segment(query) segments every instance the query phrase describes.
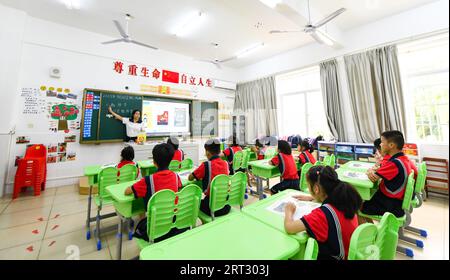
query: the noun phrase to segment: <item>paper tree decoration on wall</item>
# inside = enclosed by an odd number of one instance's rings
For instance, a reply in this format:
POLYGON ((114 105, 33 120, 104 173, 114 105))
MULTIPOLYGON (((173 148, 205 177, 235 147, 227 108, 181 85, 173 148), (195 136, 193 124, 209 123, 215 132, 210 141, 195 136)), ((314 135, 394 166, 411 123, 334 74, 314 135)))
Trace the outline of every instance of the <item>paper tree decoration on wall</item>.
POLYGON ((78 115, 79 111, 77 107, 73 105, 59 104, 60 105, 56 105, 52 106, 51 113, 51 118, 54 119, 58 120, 58 130, 68 130, 68 126, 67 121, 70 120, 76 120, 78 115))

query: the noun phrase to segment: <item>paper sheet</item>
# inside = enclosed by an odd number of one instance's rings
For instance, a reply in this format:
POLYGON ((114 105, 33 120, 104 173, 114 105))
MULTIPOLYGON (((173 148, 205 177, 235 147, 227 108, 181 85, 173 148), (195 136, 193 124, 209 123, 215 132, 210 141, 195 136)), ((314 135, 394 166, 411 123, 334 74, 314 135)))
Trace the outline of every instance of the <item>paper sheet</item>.
POLYGON ((374 163, 353 163, 349 165, 349 167, 354 168, 364 168, 369 169, 373 167, 374 165, 374 163))
POLYGON ((292 197, 287 197, 283 199, 275 202, 266 209, 272 212, 283 216, 284 218, 285 212, 285 207, 287 203, 291 202, 295 204, 296 206, 296 211, 294 214, 293 218, 294 220, 298 220, 305 215, 309 214, 310 213, 316 208, 320 207, 320 203, 302 201, 298 201, 298 200, 292 197))
POLYGON ((352 178, 360 180, 368 180, 368 178, 366 174, 361 172, 347 171, 342 174, 346 177, 351 178, 352 178))

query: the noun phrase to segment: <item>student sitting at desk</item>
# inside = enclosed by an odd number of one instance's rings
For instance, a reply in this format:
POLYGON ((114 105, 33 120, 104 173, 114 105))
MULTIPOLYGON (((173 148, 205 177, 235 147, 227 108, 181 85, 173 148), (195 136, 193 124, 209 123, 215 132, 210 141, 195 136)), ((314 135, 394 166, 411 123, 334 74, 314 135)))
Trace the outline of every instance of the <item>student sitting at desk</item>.
MULTIPOLYGON (((367 173, 369 179, 373 182, 377 182, 380 178, 379 188, 370 201, 364 202, 361 212, 368 215, 378 215, 382 216, 385 212, 389 212, 393 214, 397 217, 402 217, 404 213, 402 206, 403 199, 409 175, 411 171, 411 163, 407 156, 406 157, 402 151, 404 144, 404 139, 403 134, 399 131, 386 131, 381 136, 381 153, 390 156, 389 160, 381 165, 381 167, 375 171, 370 169, 367 173)), ((361 217, 360 223, 372 222, 361 217)))
MULTIPOLYGON (((200 209, 204 214, 210 215, 209 199, 210 189, 210 185, 213 179, 218 175, 224 174, 227 175, 229 174, 228 166, 227 162, 223 160, 219 157, 220 151, 220 142, 216 139, 211 139, 206 142, 204 146, 205 150, 205 154, 208 160, 202 164, 191 174, 190 174, 188 179, 189 181, 200 180, 202 181, 202 186, 205 196, 205 197, 201 202, 200 209)), ((230 210, 230 206, 226 205, 225 207, 215 212, 214 215, 217 217, 222 216, 228 214, 230 210)))
MULTIPOLYGON (((177 192, 181 188, 182 184, 181 180, 177 174, 168 169, 169 164, 173 156, 174 152, 173 148, 168 144, 159 144, 154 147, 152 151, 154 164, 157 168, 157 172, 140 180, 140 181, 125 190, 125 195, 129 195, 134 194, 135 198, 143 198, 144 200, 145 209, 147 210, 148 203, 152 195, 161 190, 168 189, 177 192)), ((148 241, 147 228, 147 218, 143 218, 137 225, 134 237, 148 241)), ((167 234, 155 240, 156 241, 160 241, 185 231, 189 228, 181 229, 174 228, 167 234)))
POLYGON ((171 145, 174 149, 174 155, 172 159, 172 160, 176 160, 180 162, 184 160, 184 154, 183 150, 179 149, 179 142, 177 138, 173 137, 169 137, 168 141, 167 139, 167 144, 171 145))
POLYGON ((257 156, 257 160, 262 160, 264 159, 264 155, 266 148, 264 144, 258 139, 255 140, 255 145, 251 147, 251 149, 257 156))
MULTIPOLYGON (((119 169, 126 165, 130 164, 133 165, 137 166, 137 164, 133 161, 134 159, 134 155, 135 155, 133 147, 130 146, 124 147, 121 152, 121 160, 117 165, 116 167, 119 169)), ((136 179, 139 175, 139 168, 137 168, 137 172, 136 179)), ((120 170, 118 173, 118 176, 120 176, 120 170)))
POLYGON ((273 157, 269 163, 270 164, 278 167, 280 171, 282 181, 271 188, 272 195, 287 189, 292 189, 299 190, 299 178, 295 161, 292 155, 292 150, 288 142, 281 139, 278 143, 278 154, 274 157, 273 157))
POLYGON ((285 218, 284 223, 285 229, 288 234, 294 234, 306 230, 311 237, 317 240, 319 247, 318 259, 323 259, 342 260, 347 259, 351 237, 354 231, 358 226, 358 219, 356 214, 362 204, 362 200, 358 192, 350 185, 339 180, 337 174, 334 169, 328 166, 314 166, 308 171, 307 178, 309 191, 311 195, 303 195, 294 197, 299 200, 308 201, 315 200, 322 203, 322 206, 314 210, 309 214, 304 216, 299 220, 293 220, 296 207, 293 203, 287 204, 285 208, 285 218))
POLYGON ((230 175, 233 175, 234 174, 233 165, 234 154, 239 151, 242 151, 242 149, 237 142, 237 138, 235 136, 231 136, 230 139, 229 143, 230 147, 224 150, 220 156, 220 157, 225 156, 227 159, 229 167, 229 171, 230 175))
POLYGON ((316 163, 316 159, 314 158, 312 154, 314 151, 314 147, 310 144, 308 139, 304 139, 300 144, 298 148, 299 153, 300 151, 299 160, 300 164, 302 165, 306 163, 310 163, 314 165, 316 163))

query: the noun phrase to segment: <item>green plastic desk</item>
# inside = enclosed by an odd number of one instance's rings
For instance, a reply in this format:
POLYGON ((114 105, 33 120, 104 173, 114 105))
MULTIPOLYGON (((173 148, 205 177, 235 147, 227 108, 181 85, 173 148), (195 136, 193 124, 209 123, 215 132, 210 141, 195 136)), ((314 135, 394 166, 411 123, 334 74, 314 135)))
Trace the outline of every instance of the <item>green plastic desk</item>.
POLYGON ((288 235, 284 234, 273 228, 246 215, 238 213, 225 216, 210 223, 201 226, 147 247, 140 252, 140 260, 285 260, 290 258, 296 254, 299 249, 299 245, 297 241, 288 235))
POLYGON ((370 200, 375 193, 378 189, 378 183, 374 183, 370 181, 365 172, 357 171, 349 169, 343 168, 338 168, 336 171, 340 180, 350 184, 357 190, 363 200, 367 201, 370 200), (352 176, 352 175, 364 177, 364 179, 362 179, 352 176))
POLYGON ((141 176, 143 177, 148 176, 154 173, 156 173, 157 169, 156 167, 151 160, 144 160, 142 161, 138 161, 137 163, 139 168, 141 172, 141 176))
POLYGON ((351 170, 359 172, 365 172, 369 169, 373 167, 376 164, 371 162, 354 161, 350 161, 340 166, 340 168, 351 170))
MULTIPOLYGON (((246 206, 242 209, 242 213, 251 217, 266 224, 287 235, 284 226, 284 216, 272 212, 267 209, 268 207, 278 200, 279 200, 296 195, 303 194, 302 192, 294 190, 287 190, 273 195, 268 198, 254 203, 250 205, 246 206)), ((299 251, 297 255, 292 258, 295 259, 303 259, 307 241, 309 236, 306 232, 302 232, 292 235, 288 235, 296 240, 299 244, 299 251)), ((317 203, 317 207, 321 206, 317 203)))
POLYGON ((278 177, 281 175, 278 167, 269 164, 270 159, 263 159, 265 160, 260 160, 249 162, 249 166, 251 166, 251 170, 252 174, 256 177, 257 185, 257 190, 256 194, 257 194, 260 200, 265 198, 265 196, 263 192, 263 189, 262 180, 267 180, 273 178, 278 177))

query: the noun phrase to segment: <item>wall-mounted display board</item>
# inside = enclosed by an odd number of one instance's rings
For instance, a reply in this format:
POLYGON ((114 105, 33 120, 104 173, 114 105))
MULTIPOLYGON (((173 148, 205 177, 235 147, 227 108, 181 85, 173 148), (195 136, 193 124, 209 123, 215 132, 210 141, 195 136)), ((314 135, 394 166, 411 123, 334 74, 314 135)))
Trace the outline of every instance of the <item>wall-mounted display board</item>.
POLYGON ((217 136, 218 132, 218 102, 195 101, 182 99, 170 98, 162 98, 131 93, 117 92, 94 89, 85 89, 83 96, 81 128, 80 143, 84 144, 110 142, 119 142, 124 141, 126 134, 126 127, 119 121, 114 118, 107 110, 110 105, 115 112, 123 117, 131 117, 133 110, 140 110, 146 132, 148 137, 157 137, 168 136, 172 134, 182 135, 205 136, 217 136))

